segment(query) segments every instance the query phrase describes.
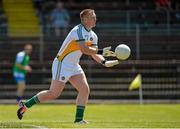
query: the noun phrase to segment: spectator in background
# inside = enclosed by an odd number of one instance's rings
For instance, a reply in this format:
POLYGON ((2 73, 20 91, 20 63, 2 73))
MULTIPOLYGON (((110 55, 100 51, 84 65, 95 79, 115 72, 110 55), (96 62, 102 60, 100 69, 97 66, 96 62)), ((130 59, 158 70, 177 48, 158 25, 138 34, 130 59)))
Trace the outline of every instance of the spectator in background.
POLYGON ((64 7, 62 2, 58 2, 55 9, 51 12, 50 17, 52 23, 52 27, 56 30, 55 31, 56 36, 60 36, 62 34, 64 37, 67 33, 67 30, 70 19, 69 13, 68 12, 64 7))
POLYGON ((175 14, 176 22, 179 23, 180 21, 180 1, 173 0, 173 4, 172 2, 174 8, 173 8, 175 12, 175 14))
POLYGON ((171 10, 171 1, 169 0, 155 0, 156 5, 156 9, 157 11, 162 10, 171 10))
POLYGON ((41 11, 41 8, 43 0, 33 0, 34 6, 38 11, 41 11))
POLYGON ((139 9, 138 22, 138 24, 140 24, 142 28, 143 32, 145 30, 146 32, 148 24, 147 20, 146 15, 143 10, 143 8, 144 10, 146 5, 144 1, 141 7, 140 5, 138 9, 139 9))
POLYGON ((40 22, 43 28, 43 32, 48 35, 51 33, 51 27, 52 29, 51 25, 52 27, 51 22, 50 15, 52 11, 55 7, 56 6, 56 2, 52 1, 47 1, 43 2, 42 6, 42 10, 40 15, 38 16, 42 16, 40 18, 40 22))

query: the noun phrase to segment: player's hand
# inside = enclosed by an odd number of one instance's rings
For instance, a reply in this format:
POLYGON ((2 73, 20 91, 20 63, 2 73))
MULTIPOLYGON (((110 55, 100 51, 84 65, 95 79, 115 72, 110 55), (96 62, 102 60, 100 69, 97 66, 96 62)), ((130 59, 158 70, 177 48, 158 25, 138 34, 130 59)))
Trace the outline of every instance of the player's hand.
POLYGON ((32 68, 28 65, 23 68, 28 72, 32 72, 32 68))
POLYGON ((109 57, 110 56, 115 57, 115 55, 116 57, 115 52, 111 51, 111 46, 103 48, 103 54, 101 54, 105 57, 109 57))
POLYGON ((119 64, 119 60, 112 60, 108 61, 104 61, 106 62, 103 64, 105 67, 112 67, 119 64))

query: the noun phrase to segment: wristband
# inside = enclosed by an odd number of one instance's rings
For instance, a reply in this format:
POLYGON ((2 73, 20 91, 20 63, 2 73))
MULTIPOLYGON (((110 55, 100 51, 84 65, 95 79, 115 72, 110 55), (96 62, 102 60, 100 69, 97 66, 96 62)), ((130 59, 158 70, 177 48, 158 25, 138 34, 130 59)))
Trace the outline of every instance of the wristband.
POLYGON ((102 56, 103 52, 103 49, 98 49, 97 54, 101 54, 102 56))
POLYGON ((101 64, 105 65, 106 61, 106 60, 107 59, 103 60, 102 59, 101 64))

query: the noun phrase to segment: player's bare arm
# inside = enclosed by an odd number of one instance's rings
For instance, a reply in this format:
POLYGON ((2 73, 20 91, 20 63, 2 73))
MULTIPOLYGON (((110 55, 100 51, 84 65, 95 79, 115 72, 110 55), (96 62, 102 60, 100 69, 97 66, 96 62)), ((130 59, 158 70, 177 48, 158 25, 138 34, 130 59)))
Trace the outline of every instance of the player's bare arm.
POLYGON ((28 72, 31 72, 32 70, 30 66, 29 65, 27 66, 23 66, 22 64, 18 63, 16 63, 16 66, 19 68, 28 72))
POLYGON ((80 49, 83 54, 90 55, 99 54, 105 57, 109 57, 110 56, 115 57, 116 56, 114 52, 112 51, 111 50, 111 46, 103 48, 104 49, 98 49, 97 47, 89 46, 84 42, 86 41, 80 41, 78 42, 79 44, 80 49))
POLYGON ((98 49, 97 47, 93 47, 86 45, 85 41, 79 41, 78 44, 79 42, 79 47, 82 53, 88 55, 92 55, 97 53, 98 49))
POLYGON ((92 58, 99 63, 101 63, 103 66, 108 67, 112 67, 119 64, 119 61, 117 60, 106 60, 103 56, 98 54, 94 54, 93 56, 92 54, 92 58))
POLYGON ((83 41, 79 42, 80 50, 81 50, 83 54, 90 55, 91 55, 93 59, 99 63, 100 63, 106 67, 112 67, 120 63, 119 62, 118 60, 112 60, 108 61, 102 56, 108 56, 106 57, 111 56, 115 56, 115 53, 112 51, 110 51, 111 47, 107 47, 103 49, 99 49, 96 47, 87 46, 86 43, 83 42, 85 41, 81 42, 83 41))

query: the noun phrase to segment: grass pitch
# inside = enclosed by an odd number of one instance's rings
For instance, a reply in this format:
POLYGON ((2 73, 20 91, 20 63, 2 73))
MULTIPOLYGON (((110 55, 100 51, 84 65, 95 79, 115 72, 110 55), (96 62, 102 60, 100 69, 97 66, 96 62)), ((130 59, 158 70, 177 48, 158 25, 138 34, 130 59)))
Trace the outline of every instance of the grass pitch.
POLYGON ((97 129, 104 128, 180 128, 180 105, 173 104, 167 105, 164 104, 160 105, 128 105, 124 104, 118 105, 89 105, 86 107, 85 118, 90 123, 86 125, 81 125, 73 124, 75 113, 75 109, 76 109, 75 105, 47 105, 43 104, 41 105, 37 105, 33 107, 25 113, 23 120, 19 121, 16 115, 16 112, 18 108, 16 105, 0 105, 0 128, 99 128, 97 129))

